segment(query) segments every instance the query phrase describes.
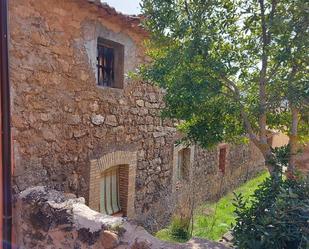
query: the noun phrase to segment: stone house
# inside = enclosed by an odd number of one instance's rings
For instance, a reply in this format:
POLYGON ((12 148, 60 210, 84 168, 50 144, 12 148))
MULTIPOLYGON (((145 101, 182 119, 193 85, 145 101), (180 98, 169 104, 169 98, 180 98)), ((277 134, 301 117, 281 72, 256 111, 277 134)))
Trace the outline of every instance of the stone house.
POLYGON ((15 194, 31 186, 46 185, 58 190, 75 194, 86 198, 86 203, 93 209, 109 215, 122 215, 135 220, 150 230, 157 230, 166 224, 175 208, 184 189, 193 188, 196 203, 217 198, 225 192, 232 189, 263 168, 264 160, 254 145, 234 145, 220 144, 217 148, 207 151, 193 145, 188 147, 174 145, 180 135, 176 130, 174 121, 161 119, 160 112, 164 106, 162 89, 129 77, 145 59, 142 46, 147 34, 140 25, 140 17, 123 15, 107 5, 95 0, 10 0, 9 5, 9 24, 10 36, 9 43, 12 102, 12 122, 15 166, 13 180, 15 194))

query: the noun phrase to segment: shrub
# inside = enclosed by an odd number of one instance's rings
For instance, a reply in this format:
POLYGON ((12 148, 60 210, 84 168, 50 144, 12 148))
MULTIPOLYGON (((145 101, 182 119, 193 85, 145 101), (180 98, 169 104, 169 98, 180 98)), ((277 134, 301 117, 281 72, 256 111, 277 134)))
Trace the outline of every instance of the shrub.
POLYGON ((177 216, 174 216, 172 219, 170 227, 170 235, 175 239, 180 241, 184 241, 188 240, 191 236, 190 229, 190 223, 191 219, 189 218, 181 218, 177 216))
POLYGON ((236 224, 233 230, 234 242, 235 246, 240 249, 309 249, 309 177, 302 179, 284 180, 280 177, 270 177, 263 182, 255 192, 250 201, 245 200, 241 194, 235 196, 235 204, 236 224))

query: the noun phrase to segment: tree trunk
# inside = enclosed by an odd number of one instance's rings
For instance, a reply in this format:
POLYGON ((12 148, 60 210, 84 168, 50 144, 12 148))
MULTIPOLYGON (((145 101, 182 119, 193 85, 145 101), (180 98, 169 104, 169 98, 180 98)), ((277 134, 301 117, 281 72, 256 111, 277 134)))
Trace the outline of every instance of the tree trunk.
POLYGON ((297 139, 298 127, 298 123, 299 119, 298 118, 298 114, 299 112, 297 108, 293 107, 291 107, 292 116, 292 120, 291 129, 289 136, 290 155, 289 160, 288 171, 289 175, 293 176, 295 172, 295 167, 297 151, 298 150, 297 145, 298 140, 297 139))
POLYGON ((270 145, 269 148, 264 150, 264 152, 262 152, 265 160, 265 166, 267 167, 270 174, 273 175, 275 174, 276 170, 275 160, 274 155, 271 150, 270 145))

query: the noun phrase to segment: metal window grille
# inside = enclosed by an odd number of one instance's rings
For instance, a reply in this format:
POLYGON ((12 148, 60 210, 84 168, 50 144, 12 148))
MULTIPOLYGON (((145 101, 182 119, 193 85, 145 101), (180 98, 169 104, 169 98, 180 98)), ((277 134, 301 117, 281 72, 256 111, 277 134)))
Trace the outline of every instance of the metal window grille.
POLYGON ((98 85, 108 87, 114 87, 115 77, 115 53, 114 48, 99 43, 97 50, 98 48, 97 54, 98 54, 97 58, 98 78, 98 85))

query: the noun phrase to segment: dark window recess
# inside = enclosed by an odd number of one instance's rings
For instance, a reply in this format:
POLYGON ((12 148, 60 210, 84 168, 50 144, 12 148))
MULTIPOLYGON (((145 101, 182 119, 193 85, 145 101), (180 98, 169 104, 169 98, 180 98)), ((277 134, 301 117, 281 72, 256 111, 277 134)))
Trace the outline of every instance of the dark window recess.
POLYGON ((225 148, 220 148, 219 155, 219 169, 223 174, 225 173, 226 163, 226 159, 227 149, 225 148))
POLYGON ((112 41, 101 38, 98 39, 97 54, 97 69, 98 85, 100 86, 116 88, 123 88, 123 83, 124 69, 123 71, 124 64, 123 59, 124 61, 124 49, 123 45, 112 41))
POLYGON ((114 64, 114 49, 105 46, 100 44, 98 44, 98 58, 97 56, 98 64, 97 63, 98 71, 98 85, 103 86, 112 87, 114 84, 114 69, 115 71, 114 64))

